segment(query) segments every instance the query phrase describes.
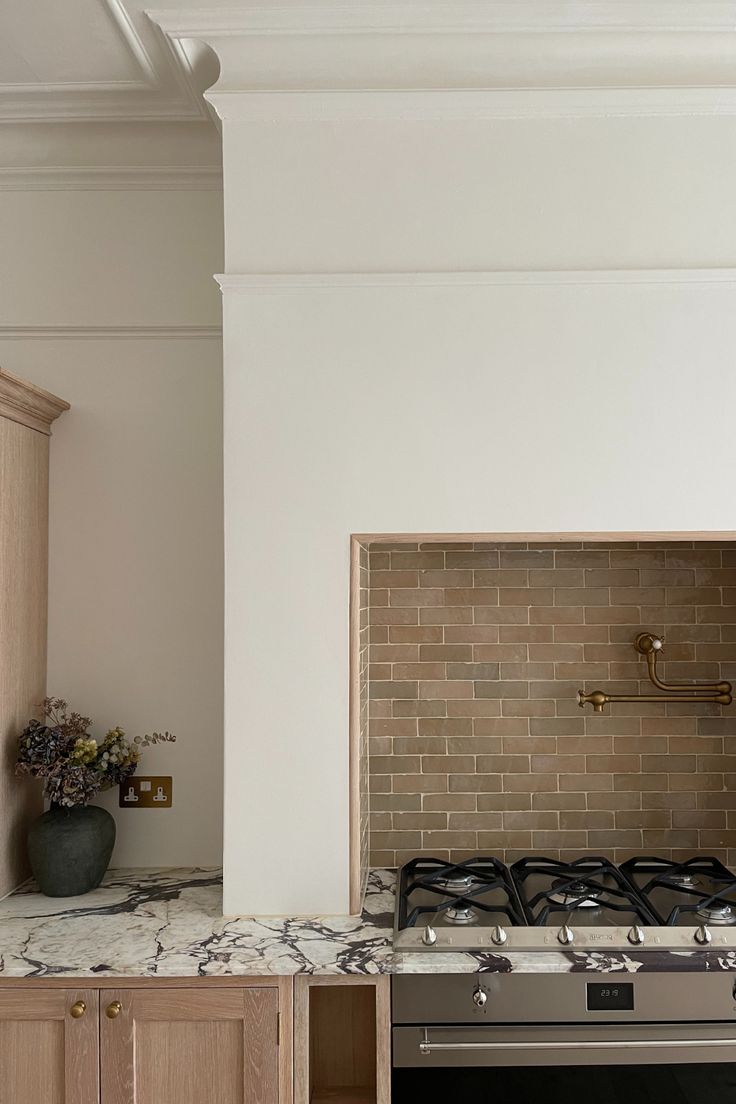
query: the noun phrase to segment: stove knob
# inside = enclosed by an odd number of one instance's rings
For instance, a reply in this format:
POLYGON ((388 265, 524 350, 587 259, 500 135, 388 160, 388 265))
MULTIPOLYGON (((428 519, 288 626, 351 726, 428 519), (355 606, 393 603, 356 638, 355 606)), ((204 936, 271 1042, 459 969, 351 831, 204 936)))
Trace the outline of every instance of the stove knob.
POLYGON ((491 936, 491 941, 498 946, 503 946, 507 941, 508 937, 504 928, 500 926, 497 926, 492 929, 491 936))
POLYGON ((702 925, 695 931, 694 938, 697 943, 702 946, 706 946, 712 942, 712 936, 710 930, 706 925, 702 925))
POLYGON ((479 986, 477 986, 473 993, 472 998, 475 1005, 479 1008, 483 1008, 487 1002, 487 993, 479 986))
POLYGON ((437 941, 437 933, 431 925, 427 925, 424 930, 422 937, 422 941, 425 945, 430 946, 434 945, 437 941))
POLYGON ((567 925, 563 925, 560 929, 557 936, 559 943, 566 946, 572 945, 574 941, 574 931, 567 925))
POLYGON ((642 928, 638 925, 634 925, 627 934, 628 941, 633 945, 640 946, 645 942, 645 934, 642 928))

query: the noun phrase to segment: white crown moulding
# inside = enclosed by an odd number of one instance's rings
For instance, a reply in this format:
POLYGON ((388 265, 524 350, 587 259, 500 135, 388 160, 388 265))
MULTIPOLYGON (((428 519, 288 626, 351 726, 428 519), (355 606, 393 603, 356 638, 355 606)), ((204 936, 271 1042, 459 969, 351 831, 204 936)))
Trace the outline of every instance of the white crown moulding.
POLYGON ((193 38, 207 42, 220 60, 221 76, 205 96, 224 120, 263 122, 305 120, 506 118, 629 115, 707 115, 736 113, 736 0, 460 0, 456 3, 406 3, 377 0, 360 4, 246 6, 236 9, 153 10, 147 13, 171 39, 193 38))
POLYGON ((0 83, 0 122, 86 121, 100 119, 132 122, 209 120, 210 116, 188 58, 179 40, 170 37, 125 0, 99 0, 109 15, 111 34, 132 63, 134 75, 130 79, 110 81, 0 83))
POLYGON ((467 30, 506 33, 617 31, 697 31, 733 33, 736 26, 736 0, 456 0, 426 0, 422 3, 398 0, 366 0, 362 3, 346 3, 336 0, 332 3, 313 4, 298 1, 286 4, 245 4, 228 7, 149 10, 147 14, 168 33, 175 37, 204 38, 208 35, 370 33, 381 31, 404 33, 448 33, 467 30))

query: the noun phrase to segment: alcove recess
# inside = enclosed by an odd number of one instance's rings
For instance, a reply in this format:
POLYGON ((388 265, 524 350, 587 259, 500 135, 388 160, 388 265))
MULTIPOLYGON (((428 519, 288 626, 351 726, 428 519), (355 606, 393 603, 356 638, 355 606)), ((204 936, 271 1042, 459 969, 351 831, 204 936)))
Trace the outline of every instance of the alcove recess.
POLYGON ((388 977, 357 977, 349 976, 297 976, 295 992, 295 1104, 390 1104, 390 1000, 388 977))

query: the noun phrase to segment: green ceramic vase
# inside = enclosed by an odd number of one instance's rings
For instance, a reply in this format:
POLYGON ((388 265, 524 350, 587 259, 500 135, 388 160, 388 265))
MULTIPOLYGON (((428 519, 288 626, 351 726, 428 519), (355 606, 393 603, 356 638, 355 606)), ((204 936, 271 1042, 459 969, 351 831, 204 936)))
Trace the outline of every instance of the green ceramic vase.
POLYGON ((28 854, 33 874, 42 893, 50 897, 65 897, 82 895, 99 886, 109 864, 115 842, 116 828, 114 819, 105 809, 94 806, 78 806, 70 808, 53 806, 31 825, 28 837, 28 854))

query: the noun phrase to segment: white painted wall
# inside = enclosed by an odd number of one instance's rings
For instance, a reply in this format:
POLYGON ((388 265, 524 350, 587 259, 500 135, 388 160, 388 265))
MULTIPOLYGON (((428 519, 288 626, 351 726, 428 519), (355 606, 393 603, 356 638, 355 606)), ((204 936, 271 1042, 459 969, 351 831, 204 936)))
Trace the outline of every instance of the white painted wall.
POLYGON ((237 121, 237 93, 225 102, 226 280, 225 302, 226 688, 225 909, 233 913, 344 911, 348 908, 348 535, 353 531, 723 530, 736 527, 727 484, 736 454, 730 423, 736 389, 729 362, 736 337, 736 285, 628 281, 515 284, 472 282, 478 270, 685 269, 735 264, 736 232, 728 212, 736 178, 732 120, 700 117, 474 120, 237 121), (310 860, 291 864, 287 879, 276 861, 295 853, 310 860), (434 273, 429 286, 412 286, 407 273, 434 273), (238 274, 276 274, 273 281, 237 282, 238 274), (355 278, 313 279, 314 274, 353 273, 355 278))
POLYGON ((221 197, 217 193, 109 192, 59 192, 9 193, 3 196, 0 265, 0 364, 68 399, 73 409, 54 426, 51 455, 49 689, 94 718, 97 735, 118 722, 130 735, 167 727, 177 734, 177 744, 147 750, 140 771, 174 775, 174 804, 170 812, 117 810, 117 790, 99 799, 116 817, 119 835, 112 864, 120 866, 219 864, 222 844, 222 536, 221 345, 218 337, 177 338, 176 326, 218 326, 220 297, 211 275, 221 266, 221 197), (73 340, 32 337, 35 326, 104 327, 99 337, 73 340), (171 337, 151 339, 134 336, 139 326, 169 327, 171 337), (28 338, 7 340, 8 327, 30 326, 28 338), (104 332, 106 325, 134 335, 123 339, 104 332))
POLYGON ((482 532, 736 529, 736 512, 729 489, 736 451, 732 426, 736 383, 730 364, 736 339, 736 278, 732 284, 464 285, 448 280, 445 286, 357 286, 226 292, 225 344, 226 628, 226 727, 225 908, 227 912, 345 911, 347 907, 348 635, 348 533, 353 532, 482 532), (284 855, 295 856, 286 879, 272 865, 284 855), (250 703, 246 719, 239 705, 244 694, 250 703))
POLYGON ((222 194, 216 191, 55 191, 3 192, 0 204, 0 325, 27 326, 218 325, 220 318, 219 292, 211 276, 222 263, 222 194))
POLYGON ((729 215, 736 162, 736 129, 732 118, 682 116, 649 118, 479 119, 352 119, 345 121, 226 122, 226 271, 279 273, 698 266, 731 264, 736 254, 736 222, 729 215))

